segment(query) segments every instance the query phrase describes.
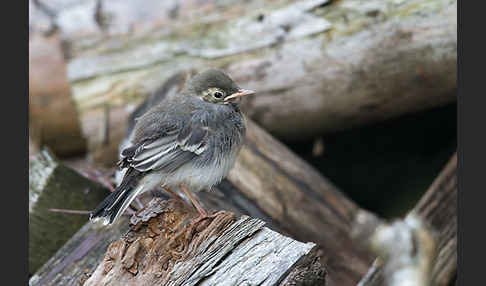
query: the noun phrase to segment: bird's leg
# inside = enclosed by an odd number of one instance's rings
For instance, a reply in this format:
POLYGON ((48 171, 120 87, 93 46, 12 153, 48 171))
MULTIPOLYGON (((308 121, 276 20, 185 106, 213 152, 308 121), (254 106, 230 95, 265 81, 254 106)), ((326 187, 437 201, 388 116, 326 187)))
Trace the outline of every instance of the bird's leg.
POLYGON ((206 218, 208 218, 208 213, 204 210, 196 199, 191 195, 189 190, 186 185, 182 184, 180 184, 180 187, 182 191, 186 194, 191 201, 194 206, 198 211, 200 215, 199 216, 199 217, 195 219, 194 223, 196 223, 206 218))
POLYGON ((143 208, 144 208, 144 206, 140 199, 138 197, 134 199, 136 200, 135 201, 139 209, 139 210, 143 208))
POLYGON ((183 198, 178 195, 178 194, 168 187, 162 187, 165 191, 172 195, 172 197, 183 202, 185 202, 183 198))

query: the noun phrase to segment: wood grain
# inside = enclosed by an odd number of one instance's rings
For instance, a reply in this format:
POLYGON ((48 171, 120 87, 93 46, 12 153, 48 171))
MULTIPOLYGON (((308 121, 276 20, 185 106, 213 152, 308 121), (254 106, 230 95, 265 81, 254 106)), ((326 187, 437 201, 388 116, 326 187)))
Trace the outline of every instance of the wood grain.
MULTIPOLYGON (((237 217, 231 212, 219 212, 211 218, 195 224, 192 220, 197 215, 194 210, 178 201, 165 201, 155 197, 146 208, 131 218, 131 227, 129 232, 121 239, 111 244, 103 260, 84 285, 88 286, 93 285, 278 285, 279 281, 285 279, 290 271, 298 266, 310 253, 314 256, 309 260, 317 262, 315 251, 311 251, 316 245, 312 243, 302 243, 281 235, 265 227, 263 221, 245 216, 237 217)), ((308 272, 310 281, 322 281, 326 271, 319 271, 317 275, 309 276, 315 272, 308 272)))

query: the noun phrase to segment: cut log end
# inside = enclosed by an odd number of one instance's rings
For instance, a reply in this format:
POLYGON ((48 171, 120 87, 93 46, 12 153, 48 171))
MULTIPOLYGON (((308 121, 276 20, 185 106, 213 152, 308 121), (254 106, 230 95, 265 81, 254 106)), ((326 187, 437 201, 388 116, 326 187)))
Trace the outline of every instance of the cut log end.
POLYGON ((320 263, 316 244, 299 242, 266 228, 263 221, 245 216, 238 216, 231 212, 220 211, 199 222, 193 221, 197 214, 192 208, 177 200, 164 200, 155 197, 147 206, 132 217, 130 221, 130 231, 120 239, 110 244, 104 258, 84 285, 165 285, 170 282, 176 285, 239 285, 245 281, 252 285, 306 285, 310 282, 324 285, 326 272, 320 263))

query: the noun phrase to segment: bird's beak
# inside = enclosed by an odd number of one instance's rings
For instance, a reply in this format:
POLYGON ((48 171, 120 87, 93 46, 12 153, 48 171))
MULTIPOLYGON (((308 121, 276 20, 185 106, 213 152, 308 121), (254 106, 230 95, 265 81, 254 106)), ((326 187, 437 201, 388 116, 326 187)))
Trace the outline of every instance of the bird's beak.
POLYGON ((240 97, 255 94, 255 91, 250 90, 240 89, 239 91, 228 96, 223 100, 227 101, 240 97))

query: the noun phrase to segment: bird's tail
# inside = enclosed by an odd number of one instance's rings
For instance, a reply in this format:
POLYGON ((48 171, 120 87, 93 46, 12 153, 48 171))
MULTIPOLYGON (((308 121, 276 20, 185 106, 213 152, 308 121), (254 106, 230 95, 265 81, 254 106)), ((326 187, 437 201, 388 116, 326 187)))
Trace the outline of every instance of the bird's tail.
POLYGON ((140 192, 144 186, 138 184, 141 173, 133 169, 129 169, 125 174, 122 183, 95 208, 90 214, 90 220, 95 221, 102 219, 105 225, 113 223, 126 209, 140 192))

